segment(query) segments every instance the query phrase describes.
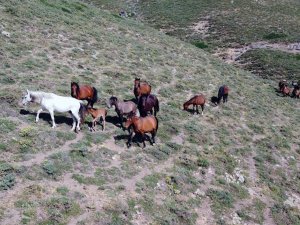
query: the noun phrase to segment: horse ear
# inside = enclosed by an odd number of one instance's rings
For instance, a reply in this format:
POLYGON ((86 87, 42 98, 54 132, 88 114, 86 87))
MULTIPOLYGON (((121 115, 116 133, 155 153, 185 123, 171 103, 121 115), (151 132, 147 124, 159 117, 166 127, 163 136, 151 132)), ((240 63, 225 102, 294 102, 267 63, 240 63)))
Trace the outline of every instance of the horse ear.
POLYGON ((27 94, 29 94, 29 90, 28 89, 26 90, 27 94))

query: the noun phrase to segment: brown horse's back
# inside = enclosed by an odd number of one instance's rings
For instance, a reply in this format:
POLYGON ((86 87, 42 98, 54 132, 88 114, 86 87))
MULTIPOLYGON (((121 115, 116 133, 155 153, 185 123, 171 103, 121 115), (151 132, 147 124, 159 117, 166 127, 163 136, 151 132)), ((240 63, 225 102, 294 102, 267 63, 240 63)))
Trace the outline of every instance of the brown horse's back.
POLYGON ((148 116, 144 117, 140 117, 136 122, 135 120, 134 125, 136 129, 136 131, 143 133, 151 132, 158 129, 157 128, 158 124, 157 123, 157 119, 153 116, 148 116))
POLYGON ((200 94, 202 95, 197 95, 192 98, 187 102, 190 106, 192 104, 195 105, 204 105, 206 101, 205 97, 203 96, 205 95, 200 94))

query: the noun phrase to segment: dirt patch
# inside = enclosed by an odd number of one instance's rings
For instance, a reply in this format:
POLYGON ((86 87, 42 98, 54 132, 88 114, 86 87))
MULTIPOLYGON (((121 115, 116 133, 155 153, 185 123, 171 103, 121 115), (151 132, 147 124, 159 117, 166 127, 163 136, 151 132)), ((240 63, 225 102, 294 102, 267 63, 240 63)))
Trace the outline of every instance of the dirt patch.
POLYGON ((193 25, 188 28, 192 30, 192 34, 189 36, 193 36, 196 35, 202 37, 200 38, 205 38, 209 36, 209 32, 208 32, 210 27, 209 22, 208 20, 202 20, 198 22, 193 24, 193 25))
POLYGON ((263 42, 255 42, 248 45, 235 48, 219 49, 213 54, 226 62, 227 63, 232 64, 237 63, 238 59, 249 50, 260 49, 277 50, 281 51, 295 54, 299 54, 300 52, 300 43, 287 43, 289 44, 281 43, 270 43, 262 41, 263 42))

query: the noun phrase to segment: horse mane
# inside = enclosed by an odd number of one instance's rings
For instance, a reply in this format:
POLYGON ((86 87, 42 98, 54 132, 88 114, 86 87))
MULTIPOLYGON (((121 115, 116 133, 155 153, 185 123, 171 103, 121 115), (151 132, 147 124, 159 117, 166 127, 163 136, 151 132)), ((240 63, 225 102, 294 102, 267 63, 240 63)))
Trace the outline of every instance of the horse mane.
POLYGON ((39 101, 43 98, 51 98, 56 94, 50 93, 39 91, 30 91, 29 93, 33 100, 35 102, 39 101))

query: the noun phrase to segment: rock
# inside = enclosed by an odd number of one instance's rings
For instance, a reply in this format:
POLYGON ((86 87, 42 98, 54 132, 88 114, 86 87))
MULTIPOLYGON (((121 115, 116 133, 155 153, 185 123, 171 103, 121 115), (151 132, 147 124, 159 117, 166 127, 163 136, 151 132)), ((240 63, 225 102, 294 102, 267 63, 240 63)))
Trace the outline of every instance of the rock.
POLYGON ((195 195, 200 196, 205 196, 205 192, 201 190, 198 188, 194 193, 195 195))
POLYGON ((4 35, 4 36, 9 38, 10 37, 10 33, 6 31, 2 31, 1 34, 4 35))

